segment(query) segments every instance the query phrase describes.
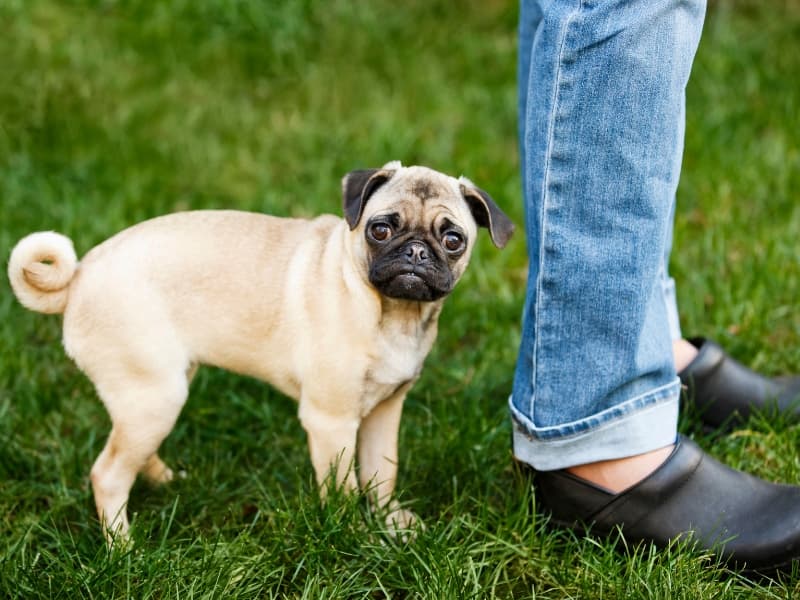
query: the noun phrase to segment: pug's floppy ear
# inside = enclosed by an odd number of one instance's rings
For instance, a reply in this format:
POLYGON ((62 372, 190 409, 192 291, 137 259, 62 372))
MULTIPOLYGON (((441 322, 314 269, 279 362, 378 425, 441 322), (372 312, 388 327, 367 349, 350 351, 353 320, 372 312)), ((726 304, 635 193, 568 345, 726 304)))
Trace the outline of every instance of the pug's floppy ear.
POLYGON ((344 217, 350 229, 355 229, 361 217, 365 205, 369 198, 378 188, 389 180, 395 174, 396 169, 380 168, 382 169, 371 169, 355 170, 345 175, 342 181, 344 217))
POLYGON ((515 228, 514 224, 509 218, 496 204, 487 192, 483 191, 466 178, 462 177, 459 180, 462 195, 466 201, 477 224, 488 229, 493 243, 497 248, 503 248, 511 237, 515 228))

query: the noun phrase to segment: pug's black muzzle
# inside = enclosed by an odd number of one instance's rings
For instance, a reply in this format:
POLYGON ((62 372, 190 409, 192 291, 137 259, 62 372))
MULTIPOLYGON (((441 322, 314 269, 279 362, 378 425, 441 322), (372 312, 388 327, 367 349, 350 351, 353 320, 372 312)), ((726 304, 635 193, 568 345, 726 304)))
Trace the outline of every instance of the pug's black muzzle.
POLYGON ((417 240, 410 240, 404 244, 374 258, 369 273, 369 281, 384 295, 392 298, 419 301, 434 301, 446 296, 453 288, 453 277, 445 259, 433 252, 427 243, 417 240))

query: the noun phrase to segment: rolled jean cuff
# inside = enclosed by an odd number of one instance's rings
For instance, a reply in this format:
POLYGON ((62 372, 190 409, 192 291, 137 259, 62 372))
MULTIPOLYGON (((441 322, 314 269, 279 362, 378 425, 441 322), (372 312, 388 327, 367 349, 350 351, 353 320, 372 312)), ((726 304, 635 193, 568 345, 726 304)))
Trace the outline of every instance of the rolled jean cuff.
POLYGON ((513 450, 516 458, 538 470, 555 470, 600 461, 629 457, 665 447, 676 442, 680 383, 677 379, 672 383, 582 420, 557 427, 538 428, 509 401, 513 423, 513 450))

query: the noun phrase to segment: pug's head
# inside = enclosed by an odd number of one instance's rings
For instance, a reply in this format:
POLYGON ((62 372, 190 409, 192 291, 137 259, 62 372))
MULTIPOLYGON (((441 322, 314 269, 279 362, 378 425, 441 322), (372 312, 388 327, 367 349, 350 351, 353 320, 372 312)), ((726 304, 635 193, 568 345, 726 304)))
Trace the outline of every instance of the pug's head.
POLYGON ((353 235, 351 239, 353 258, 358 263, 372 285, 383 295, 391 298, 414 301, 436 301, 448 295, 465 270, 475 243, 479 226, 487 228, 494 244, 500 248, 504 247, 514 231, 513 224, 488 195, 465 178, 456 179, 425 167, 416 166, 404 167, 395 160, 381 168, 352 171, 343 179, 344 217, 353 235))

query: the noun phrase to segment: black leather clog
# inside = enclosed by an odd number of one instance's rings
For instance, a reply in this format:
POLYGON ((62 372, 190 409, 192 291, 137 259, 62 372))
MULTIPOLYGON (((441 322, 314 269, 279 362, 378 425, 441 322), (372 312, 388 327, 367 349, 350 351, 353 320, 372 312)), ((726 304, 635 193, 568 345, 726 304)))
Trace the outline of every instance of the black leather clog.
POLYGON ((678 374, 686 390, 685 398, 696 405, 704 423, 713 427, 730 426, 742 422, 754 411, 775 410, 800 420, 800 376, 768 378, 753 371, 732 358, 717 344, 704 338, 691 338, 690 342, 698 349, 698 354, 692 362, 678 374))
POLYGON ((562 470, 535 472, 533 480, 537 503, 551 514, 551 522, 599 534, 607 534, 619 528, 627 542, 645 541, 665 546, 672 540, 688 536, 702 549, 712 551, 731 567, 739 571, 770 576, 776 572, 790 570, 792 563, 800 557, 800 487, 770 483, 726 466, 704 453, 695 443, 680 436, 671 455, 657 470, 637 484, 616 495, 562 470))

